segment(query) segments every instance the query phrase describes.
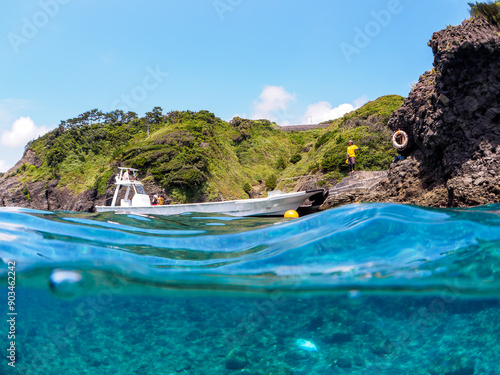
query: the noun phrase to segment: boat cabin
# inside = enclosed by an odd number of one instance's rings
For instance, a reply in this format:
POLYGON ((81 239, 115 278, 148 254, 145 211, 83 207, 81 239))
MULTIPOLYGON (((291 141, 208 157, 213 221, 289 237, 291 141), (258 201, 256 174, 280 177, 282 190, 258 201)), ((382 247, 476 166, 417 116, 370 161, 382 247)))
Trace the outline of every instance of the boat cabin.
POLYGON ((115 183, 116 187, 111 206, 116 206, 116 203, 121 186, 127 189, 126 190, 124 198, 120 200, 120 206, 125 207, 138 207, 151 206, 150 198, 145 191, 142 183, 138 180, 136 175, 137 169, 123 167, 119 167, 120 172, 115 177, 115 183), (133 197, 130 200, 131 192, 133 193, 133 197))

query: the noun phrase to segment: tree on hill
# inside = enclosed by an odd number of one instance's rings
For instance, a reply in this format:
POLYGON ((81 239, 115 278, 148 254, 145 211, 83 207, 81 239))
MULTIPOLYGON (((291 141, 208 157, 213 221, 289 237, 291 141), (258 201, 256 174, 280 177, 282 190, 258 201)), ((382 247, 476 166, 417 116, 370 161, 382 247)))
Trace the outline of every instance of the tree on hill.
MULTIPOLYGON (((160 106, 155 106, 151 112, 146 112, 144 117, 147 124, 152 124, 155 128, 155 133, 157 130, 157 126, 163 123, 164 119, 163 110, 160 106)), ((149 125, 148 126, 148 135, 149 133, 149 125)))
POLYGON ((126 123, 133 120, 138 119, 138 117, 137 113, 130 111, 126 112, 126 113, 122 110, 114 110, 116 111, 109 112, 105 114, 105 123, 110 124, 121 124, 126 123))
POLYGON ((126 123, 138 118, 137 113, 129 111, 125 113, 124 111, 120 110, 115 110, 107 113, 97 109, 93 109, 83 113, 76 117, 61 121, 60 126, 66 129, 76 128, 96 124, 121 124, 126 123))

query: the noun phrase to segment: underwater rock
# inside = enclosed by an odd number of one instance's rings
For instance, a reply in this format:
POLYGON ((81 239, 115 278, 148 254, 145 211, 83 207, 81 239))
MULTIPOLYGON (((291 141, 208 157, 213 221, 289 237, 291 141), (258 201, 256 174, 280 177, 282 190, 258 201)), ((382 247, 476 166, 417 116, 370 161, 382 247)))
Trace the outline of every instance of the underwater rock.
POLYGON ((231 370, 240 370, 244 369, 247 365, 248 364, 248 360, 245 352, 241 351, 237 351, 229 354, 225 361, 225 365, 226 369, 231 370))
POLYGON ((365 366, 365 361, 362 356, 358 355, 356 355, 355 357, 354 355, 353 361, 356 366, 361 366, 359 367, 365 366))
POLYGON ((375 330, 375 326, 372 323, 364 321, 358 321, 351 327, 352 331, 356 334, 360 334, 363 335, 375 330))
POLYGON ((245 369, 242 370, 237 372, 238 375, 266 375, 266 374, 260 371, 245 369))
POLYGON ((352 341, 352 334, 343 332, 334 332, 336 333, 329 334, 322 337, 323 341, 324 341, 329 344, 340 344, 352 341))
POLYGON ((339 358, 335 363, 336 366, 342 368, 347 369, 352 367, 352 362, 350 359, 346 358, 339 358))
POLYGON ((432 375, 475 375, 475 369, 469 360, 461 357, 457 357, 449 355, 444 355, 437 358, 432 361, 428 371, 432 375))
POLYGON ((310 355, 306 352, 301 350, 301 351, 294 350, 289 352, 285 355, 285 359, 287 364, 293 367, 302 363, 310 358, 310 355))
POLYGON ((383 339, 379 341, 374 343, 370 348, 371 351, 375 354, 379 356, 386 356, 393 353, 394 349, 394 345, 388 340, 387 339, 383 340, 383 339))
POLYGON ((311 330, 315 330, 320 327, 324 324, 324 320, 322 316, 317 316, 312 319, 309 322, 306 326, 306 329, 311 330))
POLYGON ((203 335, 200 331, 195 329, 195 330, 190 331, 185 337, 185 340, 188 341, 194 341, 198 340, 203 337, 203 335))
POLYGON ((429 370, 430 374, 433 375, 474 375, 475 371, 474 367, 464 367, 454 370, 450 370, 442 369, 437 371, 433 370, 429 370))
POLYGON ((190 370, 192 366, 187 360, 181 362, 175 366, 175 370, 176 372, 180 372, 190 370))

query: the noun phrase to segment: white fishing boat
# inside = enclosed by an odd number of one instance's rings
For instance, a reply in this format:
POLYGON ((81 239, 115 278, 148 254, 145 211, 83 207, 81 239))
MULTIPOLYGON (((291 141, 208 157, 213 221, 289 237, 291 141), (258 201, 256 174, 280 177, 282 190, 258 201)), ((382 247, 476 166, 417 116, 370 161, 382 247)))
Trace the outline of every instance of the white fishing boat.
POLYGON ((118 212, 138 214, 173 215, 187 213, 215 213, 236 216, 283 216, 287 210, 297 210, 300 205, 308 199, 318 199, 323 201, 326 193, 323 189, 319 189, 286 193, 279 191, 270 191, 267 198, 260 198, 233 200, 218 202, 162 205, 152 205, 150 198, 146 193, 143 185, 137 178, 138 169, 119 167, 120 172, 115 178, 115 192, 110 206, 95 206, 97 212, 118 212), (124 198, 120 199, 119 205, 117 205, 120 188, 126 188, 124 198))

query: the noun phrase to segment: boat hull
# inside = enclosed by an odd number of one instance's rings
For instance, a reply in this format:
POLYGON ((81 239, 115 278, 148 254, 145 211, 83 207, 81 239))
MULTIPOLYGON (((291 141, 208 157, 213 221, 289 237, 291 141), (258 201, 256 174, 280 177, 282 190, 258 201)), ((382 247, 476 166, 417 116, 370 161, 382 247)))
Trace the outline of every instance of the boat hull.
POLYGON ((317 190, 303 191, 292 193, 287 193, 276 195, 266 198, 247 199, 218 202, 167 205, 147 206, 96 206, 96 212, 119 212, 137 214, 172 215, 187 213, 215 213, 233 216, 283 216, 286 211, 291 210, 297 210, 300 205, 308 198, 323 191, 323 189, 317 190))

